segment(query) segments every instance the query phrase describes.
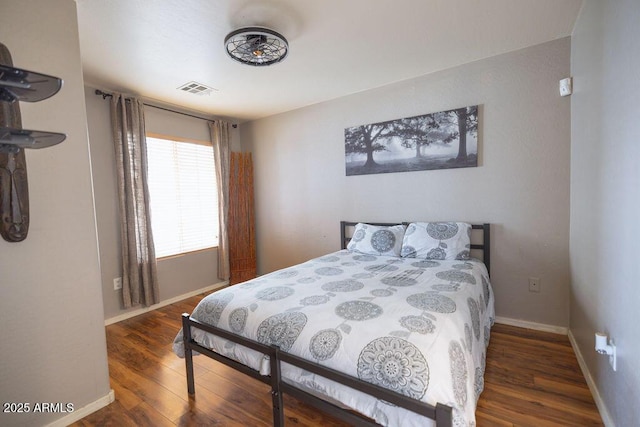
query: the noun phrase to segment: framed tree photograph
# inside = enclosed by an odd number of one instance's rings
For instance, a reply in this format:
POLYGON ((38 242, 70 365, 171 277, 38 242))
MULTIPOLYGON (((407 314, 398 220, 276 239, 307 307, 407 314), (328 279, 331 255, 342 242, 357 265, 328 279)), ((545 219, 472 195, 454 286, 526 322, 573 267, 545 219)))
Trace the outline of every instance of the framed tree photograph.
POLYGON ((345 129, 345 154, 346 176, 357 175, 455 168, 476 167, 478 154, 478 106, 476 105, 412 117, 371 124, 352 127, 345 129))

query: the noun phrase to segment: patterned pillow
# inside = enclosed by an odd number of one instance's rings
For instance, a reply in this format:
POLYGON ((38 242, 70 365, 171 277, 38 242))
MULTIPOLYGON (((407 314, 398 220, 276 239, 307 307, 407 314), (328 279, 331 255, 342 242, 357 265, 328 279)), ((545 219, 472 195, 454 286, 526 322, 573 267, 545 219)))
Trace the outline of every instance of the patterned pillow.
POLYGON ((433 222, 429 223, 411 223, 408 227, 404 236, 402 246, 401 253, 401 257, 442 260, 468 260, 470 256, 470 248, 471 226, 470 224, 458 222, 433 222))
POLYGON ((404 225, 386 226, 376 226, 362 223, 358 223, 355 227, 353 235, 347 246, 347 250, 367 254, 399 257, 405 231, 406 227, 404 225))

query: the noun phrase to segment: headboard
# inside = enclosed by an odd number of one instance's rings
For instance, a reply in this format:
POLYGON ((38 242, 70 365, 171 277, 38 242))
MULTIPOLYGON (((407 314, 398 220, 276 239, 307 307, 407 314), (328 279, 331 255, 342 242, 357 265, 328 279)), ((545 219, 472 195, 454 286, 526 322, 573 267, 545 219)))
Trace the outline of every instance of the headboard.
MULTIPOLYGON (((473 243, 475 239, 472 232, 472 238, 471 249, 482 251, 482 259, 487 269, 487 271, 490 275, 490 223, 484 223, 482 224, 471 224, 473 230, 482 230, 482 238, 477 240, 477 243, 473 243)), ((348 243, 351 239, 351 235, 346 231, 355 226, 359 222, 345 221, 340 221, 341 249, 346 249, 348 243)), ((379 226, 391 226, 401 224, 408 226, 410 222, 391 223, 365 222, 368 224, 379 226)))

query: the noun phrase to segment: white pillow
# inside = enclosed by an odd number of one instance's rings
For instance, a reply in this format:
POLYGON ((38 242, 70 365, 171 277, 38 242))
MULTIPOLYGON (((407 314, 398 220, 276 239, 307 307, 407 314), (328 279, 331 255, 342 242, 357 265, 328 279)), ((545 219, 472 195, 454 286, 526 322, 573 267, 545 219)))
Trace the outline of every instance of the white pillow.
POLYGON ((386 226, 376 226, 362 223, 358 223, 355 227, 353 235, 347 246, 347 250, 367 254, 399 257, 406 227, 404 225, 386 226))
POLYGON ((402 257, 426 259, 445 260, 468 260, 470 256, 470 249, 471 225, 466 223, 456 222, 440 222, 422 223, 412 223, 408 226, 403 239, 401 254, 402 257))

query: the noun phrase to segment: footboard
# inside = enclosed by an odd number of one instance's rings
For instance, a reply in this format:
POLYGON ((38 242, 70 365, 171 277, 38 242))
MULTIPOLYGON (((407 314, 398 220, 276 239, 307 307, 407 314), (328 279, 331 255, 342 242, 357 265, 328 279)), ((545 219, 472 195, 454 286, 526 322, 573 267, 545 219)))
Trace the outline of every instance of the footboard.
POLYGON ((282 380, 281 373, 281 363, 283 362, 334 381, 346 386, 429 418, 435 420, 437 427, 450 427, 452 423, 452 407, 441 404, 434 406, 410 398, 381 387, 344 374, 340 372, 306 360, 281 350, 275 345, 270 346, 233 334, 228 331, 199 322, 185 313, 182 318, 185 357, 188 393, 193 396, 195 392, 193 361, 193 351, 214 359, 271 386, 274 426, 284 426, 283 393, 290 395, 354 426, 377 426, 375 422, 326 401, 282 380), (257 371, 200 345, 192 339, 191 327, 197 328, 267 355, 270 361, 270 375, 264 376, 257 371))

